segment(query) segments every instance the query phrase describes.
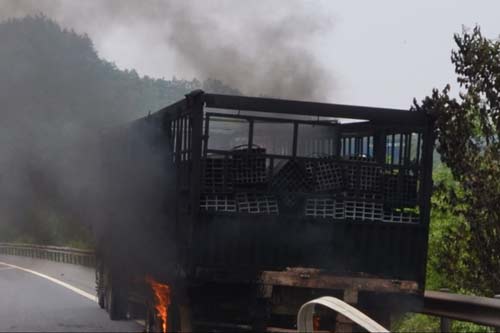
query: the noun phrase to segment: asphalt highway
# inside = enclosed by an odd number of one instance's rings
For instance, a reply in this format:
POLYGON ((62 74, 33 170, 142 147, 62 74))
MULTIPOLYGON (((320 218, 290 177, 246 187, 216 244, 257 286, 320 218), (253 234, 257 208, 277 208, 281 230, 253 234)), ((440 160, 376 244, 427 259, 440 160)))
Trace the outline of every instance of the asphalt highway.
POLYGON ((92 269, 69 264, 65 264, 35 259, 0 255, 0 332, 99 332, 143 332, 143 327, 133 321, 111 321, 105 311, 100 308, 92 297, 95 293, 94 288, 94 274, 92 269), (38 273, 46 277, 36 275, 32 272, 38 273), (20 267, 16 268, 6 264, 14 265, 20 267), (24 268, 33 272, 26 271, 19 268, 24 268))

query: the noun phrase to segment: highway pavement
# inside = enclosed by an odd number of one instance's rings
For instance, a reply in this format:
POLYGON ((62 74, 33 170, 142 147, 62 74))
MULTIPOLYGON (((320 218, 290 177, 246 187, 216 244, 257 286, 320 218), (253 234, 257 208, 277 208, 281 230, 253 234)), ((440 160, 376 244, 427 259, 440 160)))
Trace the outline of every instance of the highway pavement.
POLYGON ((99 308, 94 298, 95 292, 95 277, 93 269, 74 265, 29 258, 0 255, 0 332, 101 332, 142 332, 145 328, 133 321, 111 321, 105 311, 99 308))

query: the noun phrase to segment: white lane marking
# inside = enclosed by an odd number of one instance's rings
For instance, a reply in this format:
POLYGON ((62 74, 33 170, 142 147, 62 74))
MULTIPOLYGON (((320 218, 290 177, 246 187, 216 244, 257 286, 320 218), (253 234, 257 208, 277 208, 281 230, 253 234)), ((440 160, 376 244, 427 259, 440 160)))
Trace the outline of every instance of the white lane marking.
MULTIPOLYGON (((35 275, 46 279, 52 282, 62 286, 74 292, 91 300, 92 301, 96 302, 98 301, 97 297, 84 291, 59 280, 38 272, 18 266, 10 264, 4 262, 0 262, 0 265, 9 266, 7 267, 0 267, 0 271, 3 270, 14 269, 18 269, 35 275)), ((146 326, 144 320, 135 320, 136 323, 144 327, 146 326)))
POLYGON ((145 320, 142 320, 139 319, 135 320, 136 323, 144 327, 146 327, 146 325, 145 320))
POLYGON ((38 272, 29 269, 14 265, 3 262, 0 262, 0 265, 4 265, 9 267, 13 269, 16 269, 27 272, 48 280, 52 282, 68 289, 92 301, 97 302, 97 297, 80 289, 70 285, 64 282, 54 278, 38 272))

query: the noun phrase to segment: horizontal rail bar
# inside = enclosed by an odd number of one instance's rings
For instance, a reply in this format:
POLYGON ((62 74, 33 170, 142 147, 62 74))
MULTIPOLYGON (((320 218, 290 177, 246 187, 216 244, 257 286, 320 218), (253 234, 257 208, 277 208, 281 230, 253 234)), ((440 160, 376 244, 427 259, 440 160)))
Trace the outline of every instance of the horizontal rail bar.
POLYGON ((411 123, 415 125, 425 125, 427 122, 427 115, 423 112, 359 106, 298 101, 293 101, 277 99, 223 95, 217 94, 205 94, 204 97, 207 107, 226 109, 254 111, 276 113, 328 117, 333 117, 382 121, 390 123, 411 123))
POLYGON ((151 117, 156 118, 156 117, 160 118, 165 117, 170 120, 174 120, 183 116, 186 111, 187 113, 187 104, 185 99, 182 99, 175 103, 167 106, 163 108, 152 114, 151 113, 151 117))
POLYGON ((225 118, 240 119, 248 121, 249 120, 254 120, 262 122, 277 123, 297 123, 307 125, 329 126, 334 127, 338 127, 339 123, 335 120, 329 121, 322 120, 318 121, 313 121, 294 119, 281 118, 271 117, 266 117, 249 115, 233 114, 229 114, 213 112, 207 112, 206 115, 212 118, 212 117, 225 118))
MULTIPOLYGON (((240 155, 248 156, 252 156, 266 158, 272 158, 278 160, 292 160, 292 159, 304 161, 322 161, 316 157, 296 156, 288 155, 284 155, 265 153, 257 153, 249 151, 226 150, 218 149, 210 149, 210 148, 206 150, 207 154, 212 154, 226 156, 242 156, 240 155)), ((406 170, 417 171, 421 168, 416 165, 399 165, 395 164, 379 163, 375 163, 370 161, 354 160, 350 160, 337 156, 325 156, 326 158, 330 158, 337 163, 345 165, 362 166, 374 166, 381 167, 387 170, 406 170)))
POLYGON ((69 247, 65 247, 46 245, 42 245, 23 243, 10 243, 0 242, 0 246, 9 246, 21 248, 21 247, 46 249, 64 251, 76 253, 87 254, 94 254, 94 252, 90 250, 78 249, 69 247))
POLYGON ((60 262, 75 264, 92 267, 95 267, 95 255, 93 251, 67 247, 49 246, 32 244, 14 243, 4 243, 0 242, 0 254, 20 256, 43 259, 60 262))
POLYGON ((426 291, 424 295, 424 308, 417 312, 429 315, 449 318, 463 321, 472 322, 477 324, 496 327, 500 327, 500 299, 491 298, 456 294, 446 292, 432 291, 426 291))
POLYGON ((361 133, 365 135, 369 133, 374 133, 379 130, 383 130, 388 133, 394 132, 398 134, 409 134, 423 132, 425 126, 417 126, 412 123, 402 123, 395 125, 394 124, 380 123, 369 121, 360 121, 362 122, 345 123, 341 124, 338 128, 342 134, 348 136, 351 132, 355 135, 359 135, 361 133))

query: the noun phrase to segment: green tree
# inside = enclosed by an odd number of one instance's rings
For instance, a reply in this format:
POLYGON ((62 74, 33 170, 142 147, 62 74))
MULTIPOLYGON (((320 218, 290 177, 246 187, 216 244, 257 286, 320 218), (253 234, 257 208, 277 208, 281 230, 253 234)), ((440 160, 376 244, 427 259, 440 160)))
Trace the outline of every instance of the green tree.
POLYGON ((447 200, 450 211, 455 216, 454 227, 447 230, 445 241, 448 247, 438 265, 439 269, 447 272, 457 287, 483 294, 490 294, 500 290, 500 212, 498 206, 500 196, 500 41, 485 38, 481 33, 480 27, 454 36, 458 49, 453 51, 451 58, 461 90, 458 98, 451 97, 449 84, 441 91, 435 90, 420 103, 414 102, 414 108, 431 114, 436 118, 437 136, 437 149, 444 163, 450 168, 453 178, 459 183, 460 193, 457 188, 448 188, 448 193, 442 199, 447 200), (464 254, 458 261, 455 254, 460 251, 464 254))
MULTIPOLYGON (((481 294, 486 292, 478 286, 468 282, 470 271, 469 262, 475 261, 474 255, 469 252, 468 248, 471 237, 470 227, 464 217, 463 212, 466 208, 463 202, 464 191, 460 183, 453 179, 450 169, 442 164, 438 164, 433 171, 434 191, 431 200, 432 207, 427 268, 426 290, 438 290, 442 288, 447 288, 454 292, 464 294, 481 294)), ((395 322, 392 329, 397 332, 440 332, 439 318, 420 314, 408 314, 395 322)), ((491 328, 464 322, 452 321, 452 332, 494 332, 491 328)))

